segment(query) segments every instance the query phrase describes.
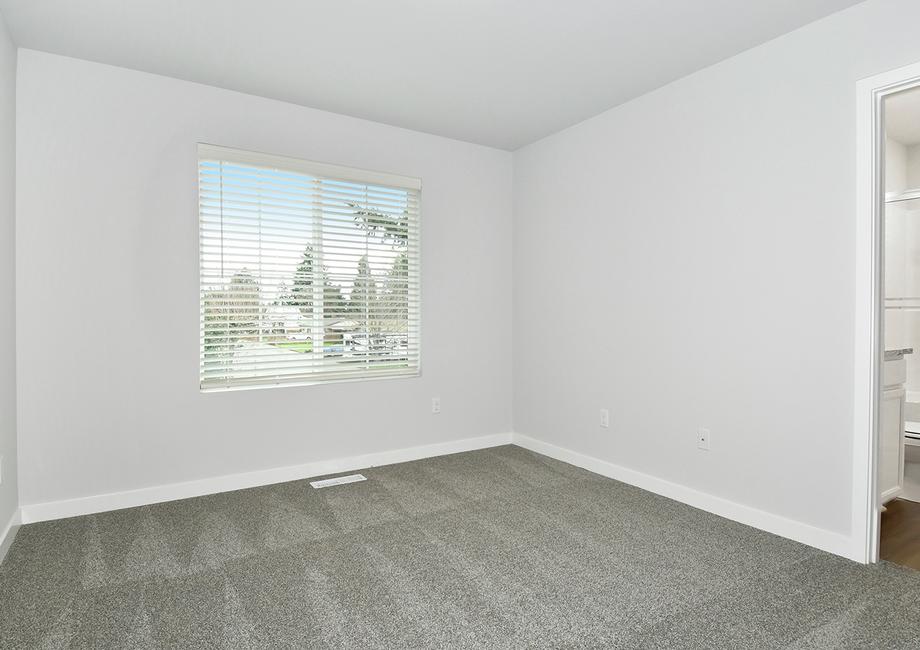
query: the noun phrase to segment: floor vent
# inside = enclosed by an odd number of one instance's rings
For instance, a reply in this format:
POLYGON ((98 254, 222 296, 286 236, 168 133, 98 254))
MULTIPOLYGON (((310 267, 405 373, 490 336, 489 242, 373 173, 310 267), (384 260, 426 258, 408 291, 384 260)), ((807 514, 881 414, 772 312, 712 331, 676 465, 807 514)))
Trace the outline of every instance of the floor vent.
POLYGON ((344 476, 314 481, 310 483, 312 487, 316 489, 345 484, 363 481, 367 478, 361 474, 353 474, 344 476))

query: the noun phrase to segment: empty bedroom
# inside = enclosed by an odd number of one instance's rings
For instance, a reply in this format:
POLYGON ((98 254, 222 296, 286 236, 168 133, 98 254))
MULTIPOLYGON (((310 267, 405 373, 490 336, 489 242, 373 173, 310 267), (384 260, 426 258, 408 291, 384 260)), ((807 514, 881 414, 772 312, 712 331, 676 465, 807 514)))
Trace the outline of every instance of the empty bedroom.
POLYGON ((920 4, 912 0, 581 0, 301 1, 287 0, 0 0, 0 648, 920 648, 920 464, 918 248, 920 107, 920 4))

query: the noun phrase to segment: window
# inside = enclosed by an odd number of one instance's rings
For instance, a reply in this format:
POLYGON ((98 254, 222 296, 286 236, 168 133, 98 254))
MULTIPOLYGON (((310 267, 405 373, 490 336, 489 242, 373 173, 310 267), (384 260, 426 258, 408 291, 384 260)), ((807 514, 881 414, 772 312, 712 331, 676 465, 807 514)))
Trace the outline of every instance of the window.
POLYGON ((200 304, 200 386, 205 390, 418 375, 420 355, 419 216, 420 180, 199 144, 200 304))

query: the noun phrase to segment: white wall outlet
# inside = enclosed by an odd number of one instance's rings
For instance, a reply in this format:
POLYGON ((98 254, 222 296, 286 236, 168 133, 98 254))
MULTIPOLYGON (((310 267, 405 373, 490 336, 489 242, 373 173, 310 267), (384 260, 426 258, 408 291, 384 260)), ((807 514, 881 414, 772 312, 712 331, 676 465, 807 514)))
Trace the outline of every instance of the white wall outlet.
POLYGON ((439 397, 433 397, 431 404, 431 410, 433 414, 437 414, 441 412, 441 401, 439 397))
POLYGON ((610 420, 610 415, 608 409, 600 409, 600 414, 599 423, 601 427, 605 428, 609 428, 610 420))
POLYGON ((711 436, 711 431, 705 428, 699 427, 697 434, 697 445, 698 449, 707 451, 710 450, 711 436))

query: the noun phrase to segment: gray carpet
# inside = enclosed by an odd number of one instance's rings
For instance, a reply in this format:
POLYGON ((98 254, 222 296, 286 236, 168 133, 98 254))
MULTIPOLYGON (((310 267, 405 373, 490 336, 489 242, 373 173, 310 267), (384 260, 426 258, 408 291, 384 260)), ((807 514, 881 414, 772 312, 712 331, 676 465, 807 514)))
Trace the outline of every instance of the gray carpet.
POLYGON ((22 527, 0 571, 0 645, 4 648, 335 648, 522 648, 539 647, 674 648, 920 648, 920 573, 885 563, 869 568, 720 518, 512 446, 365 470, 368 482, 316 490, 301 481, 22 527))

